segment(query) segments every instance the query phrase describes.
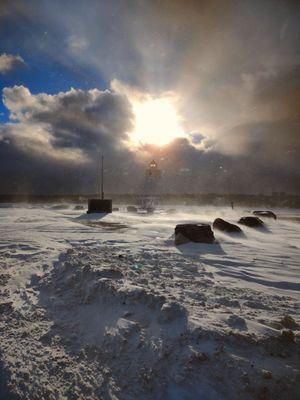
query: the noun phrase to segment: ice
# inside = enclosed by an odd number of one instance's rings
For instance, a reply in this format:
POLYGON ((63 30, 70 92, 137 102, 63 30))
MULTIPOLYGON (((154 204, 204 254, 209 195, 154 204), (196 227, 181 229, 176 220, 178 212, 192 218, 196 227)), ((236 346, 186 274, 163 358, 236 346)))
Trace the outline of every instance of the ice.
POLYGON ((151 215, 130 214, 120 205, 120 211, 108 215, 86 214, 71 206, 25 206, 0 209, 0 327, 1 331, 0 366, 0 398, 22 398, 138 399, 297 399, 297 373, 299 354, 299 306, 300 302, 299 257, 300 229, 299 210, 275 210, 278 220, 264 220, 268 230, 257 230, 242 226, 245 236, 234 237, 215 231, 216 245, 189 243, 175 247, 174 242, 175 224, 193 222, 212 223, 218 216, 235 224, 242 215, 250 215, 248 210, 206 207, 176 207, 176 213, 168 213, 166 207, 151 215))

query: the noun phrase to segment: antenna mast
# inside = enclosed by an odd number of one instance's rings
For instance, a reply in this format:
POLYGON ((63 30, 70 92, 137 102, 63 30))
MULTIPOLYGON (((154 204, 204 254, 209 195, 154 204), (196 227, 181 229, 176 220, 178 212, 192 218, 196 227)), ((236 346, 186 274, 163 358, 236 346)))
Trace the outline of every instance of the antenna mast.
POLYGON ((102 153, 101 160, 101 198, 103 201, 104 197, 104 188, 103 190, 104 182, 104 157, 102 153))
POLYGON ((112 212, 112 199, 104 199, 104 155, 99 152, 99 157, 101 154, 101 181, 99 189, 101 190, 101 197, 99 200, 99 194, 95 194, 97 198, 92 199, 88 199, 88 209, 87 214, 94 213, 102 213, 106 214, 112 212))

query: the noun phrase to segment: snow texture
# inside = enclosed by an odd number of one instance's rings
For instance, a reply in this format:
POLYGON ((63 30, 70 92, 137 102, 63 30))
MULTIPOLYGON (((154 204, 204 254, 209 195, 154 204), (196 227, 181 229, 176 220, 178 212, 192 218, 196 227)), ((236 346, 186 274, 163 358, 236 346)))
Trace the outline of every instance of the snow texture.
POLYGON ((243 227, 244 236, 231 236, 215 231, 216 244, 188 243, 175 247, 173 234, 176 223, 211 223, 219 216, 235 224, 242 215, 250 215, 251 210, 185 207, 170 215, 162 209, 153 215, 135 215, 127 213, 124 207, 110 215, 83 214, 70 205, 51 206, 0 207, 0 327, 1 333, 0 356, 0 399, 88 399, 130 400, 135 399, 191 400, 256 399, 296 399, 299 392, 299 265, 300 224, 292 219, 300 214, 290 210, 276 210, 278 220, 264 220, 267 229, 261 230, 243 227))

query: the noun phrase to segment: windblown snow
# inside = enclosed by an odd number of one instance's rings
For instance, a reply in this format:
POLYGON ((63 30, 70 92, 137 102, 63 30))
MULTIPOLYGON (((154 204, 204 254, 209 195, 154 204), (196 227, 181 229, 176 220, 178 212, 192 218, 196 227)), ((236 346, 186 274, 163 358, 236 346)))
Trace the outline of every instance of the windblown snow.
POLYGON ((267 229, 263 231, 243 227, 244 237, 232 237, 215 231, 217 244, 186 244, 176 247, 173 236, 175 224, 187 222, 212 222, 217 216, 234 223, 243 215, 250 215, 251 210, 216 208, 184 207, 171 214, 162 209, 152 215, 131 215, 123 209, 110 215, 93 214, 87 215, 71 206, 28 206, 12 207, 0 208, 0 399, 62 399, 110 399, 117 400, 146 399, 183 400, 260 399, 296 399, 299 392, 299 346, 300 236, 299 211, 277 210, 278 220, 265 220, 267 229))

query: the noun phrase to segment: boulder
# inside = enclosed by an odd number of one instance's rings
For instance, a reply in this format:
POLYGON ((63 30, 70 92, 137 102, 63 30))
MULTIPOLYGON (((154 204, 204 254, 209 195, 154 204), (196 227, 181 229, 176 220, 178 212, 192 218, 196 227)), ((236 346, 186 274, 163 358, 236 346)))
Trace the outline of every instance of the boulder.
POLYGON ((264 210, 266 211, 262 211, 256 210, 258 211, 253 211, 253 214, 261 217, 268 218, 272 218, 276 220, 277 218, 276 214, 271 211, 264 210))
POLYGON ((264 222, 257 217, 248 216, 246 217, 242 217, 238 222, 238 223, 249 227, 258 228, 264 227, 264 222))
POLYGON ((117 207, 113 207, 112 210, 114 212, 119 211, 119 208, 117 207))
POLYGON ((242 232, 241 228, 234 224, 232 224, 220 218, 218 218, 214 220, 213 224, 213 228, 220 231, 230 233, 242 233, 242 232))
POLYGON ((204 243, 213 244, 215 241, 214 235, 210 225, 206 224, 178 224, 175 228, 175 244, 178 245, 184 243, 191 242, 204 243))
POLYGON ((137 213, 138 211, 136 207, 134 206, 127 206, 127 211, 131 213, 137 213))

